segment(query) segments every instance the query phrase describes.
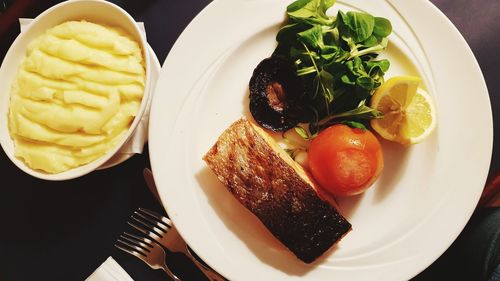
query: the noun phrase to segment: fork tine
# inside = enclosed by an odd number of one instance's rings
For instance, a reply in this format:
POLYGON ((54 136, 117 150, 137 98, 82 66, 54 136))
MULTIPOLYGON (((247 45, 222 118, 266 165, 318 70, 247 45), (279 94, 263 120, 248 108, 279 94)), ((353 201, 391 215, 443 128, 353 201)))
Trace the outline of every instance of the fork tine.
POLYGON ((134 250, 134 251, 139 253, 145 256, 147 255, 148 254, 146 253, 151 251, 142 248, 138 246, 125 241, 120 239, 117 239, 117 243, 118 242, 134 250))
POLYGON ((151 224, 140 217, 139 217, 132 215, 131 217, 132 219, 146 227, 146 229, 155 231, 159 236, 163 236, 168 230, 168 227, 167 229, 159 228, 152 224, 151 224))
POLYGON ((121 250, 137 257, 142 259, 144 256, 144 255, 137 252, 133 250, 130 250, 118 244, 114 244, 115 247, 121 250))
POLYGON ((133 222, 127 222, 128 224, 136 229, 141 232, 153 239, 159 243, 161 243, 161 237, 157 234, 151 231, 146 230, 144 227, 140 226, 137 224, 133 222))
POLYGON ((143 242, 142 239, 137 239, 129 234, 129 235, 130 236, 125 235, 126 234, 128 234, 129 233, 123 233, 125 234, 120 236, 120 238, 122 238, 130 242, 138 245, 147 250, 149 250, 149 248, 153 248, 153 246, 149 244, 143 242))
POLYGON ((158 268, 154 266, 147 260, 147 256, 143 254, 137 252, 133 250, 130 250, 125 247, 123 247, 118 244, 114 244, 115 247, 138 258, 148 265, 149 267, 153 269, 157 269, 158 268))
POLYGON ((140 241, 144 241, 142 242, 149 244, 148 246, 153 247, 153 243, 155 242, 145 237, 141 237, 127 232, 124 232, 123 234, 128 236, 132 238, 134 238, 140 241))
POLYGON ((151 210, 146 209, 142 208, 139 208, 138 210, 149 215, 150 216, 156 218, 156 219, 161 221, 167 225, 167 226, 172 227, 172 223, 170 219, 151 210))
POLYGON ((169 230, 170 226, 166 226, 162 223, 149 217, 150 216, 143 215, 142 213, 135 211, 134 214, 138 216, 155 226, 156 226, 162 230, 164 231, 162 232, 166 232, 169 230))

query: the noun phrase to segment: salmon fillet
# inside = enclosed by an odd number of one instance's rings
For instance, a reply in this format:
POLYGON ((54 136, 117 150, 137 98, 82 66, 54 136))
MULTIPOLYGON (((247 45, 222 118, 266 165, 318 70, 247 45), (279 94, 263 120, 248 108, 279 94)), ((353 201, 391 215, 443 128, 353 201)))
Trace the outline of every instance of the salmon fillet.
POLYGON ((351 229, 351 224, 330 204, 319 196, 315 188, 316 184, 312 181, 302 167, 298 164, 263 130, 259 127, 242 118, 227 128, 203 158, 218 178, 227 188, 239 202, 256 215, 272 234, 301 260, 306 263, 311 263, 338 241, 351 229))

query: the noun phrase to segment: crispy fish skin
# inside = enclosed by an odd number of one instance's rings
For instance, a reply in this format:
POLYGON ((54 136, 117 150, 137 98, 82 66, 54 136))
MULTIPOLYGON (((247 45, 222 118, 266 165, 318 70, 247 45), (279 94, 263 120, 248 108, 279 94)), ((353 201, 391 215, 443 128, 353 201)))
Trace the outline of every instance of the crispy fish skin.
POLYGON ((222 134, 214 145, 203 158, 219 179, 236 198, 242 204, 261 220, 271 233, 305 263, 311 263, 320 256, 345 235, 351 228, 351 224, 330 204, 319 196, 315 188, 315 184, 307 175, 301 166, 294 161, 262 129, 242 118, 234 123, 222 134))

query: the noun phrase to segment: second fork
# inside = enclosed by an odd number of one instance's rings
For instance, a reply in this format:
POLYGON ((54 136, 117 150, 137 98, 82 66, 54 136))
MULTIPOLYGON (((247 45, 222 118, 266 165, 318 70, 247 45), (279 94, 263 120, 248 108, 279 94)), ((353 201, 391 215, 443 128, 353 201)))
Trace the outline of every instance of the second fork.
POLYGON ((131 218, 137 222, 127 222, 132 226, 141 232, 147 235, 163 246, 167 249, 173 252, 181 252, 191 260, 203 273, 210 281, 223 281, 228 280, 206 265, 196 259, 185 242, 178 233, 170 219, 150 210, 139 208, 131 218))
POLYGON ((115 247, 137 257, 143 261, 153 269, 161 269, 175 281, 181 281, 170 269, 166 264, 166 255, 164 249, 160 245, 153 241, 147 238, 141 237, 125 232, 124 232, 117 241, 115 247))

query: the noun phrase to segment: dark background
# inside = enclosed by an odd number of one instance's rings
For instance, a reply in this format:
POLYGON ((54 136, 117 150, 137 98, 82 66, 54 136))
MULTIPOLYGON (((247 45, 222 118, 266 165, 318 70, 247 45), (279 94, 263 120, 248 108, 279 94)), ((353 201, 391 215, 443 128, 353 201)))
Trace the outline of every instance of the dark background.
MULTIPOLYGON (((144 154, 135 156, 119 166, 103 171, 97 171, 78 179, 64 182, 51 182, 38 180, 25 174, 13 165, 1 150, 0 155, 1 194, 0 199, 0 279, 4 281, 25 280, 84 280, 109 256, 113 256, 131 276, 135 280, 167 280, 164 272, 151 270, 141 261, 117 250, 112 246, 120 233, 131 230, 126 222, 133 211, 139 207, 145 207, 159 211, 163 210, 149 192, 142 177, 142 170, 149 165, 147 146, 144 154)), ((500 61, 500 24, 497 20, 500 10, 500 0, 433 0, 432 2, 442 10, 459 29, 471 47, 478 60, 488 85, 494 120, 499 119, 500 61)), ((125 9, 137 20, 145 23, 149 42, 162 64, 176 39, 187 25, 210 1, 206 0, 122 0, 112 1, 125 9)), ((451 280, 450 271, 454 272, 461 280, 478 280, 475 275, 480 265, 470 261, 470 256, 459 247, 468 236, 471 228, 475 225, 476 215, 454 245, 429 269, 414 280, 451 280)), ((16 0, 12 10, 0 15, 0 60, 4 57, 8 48, 19 33, 19 28, 16 21, 18 17, 34 17, 47 8, 61 1, 43 0, 16 0)), ((172 267, 186 280, 202 280, 201 276, 182 256, 174 255, 172 267)), ((498 171, 500 163, 498 133, 495 133, 495 142, 490 173, 498 171)), ((499 123, 495 121, 495 132, 499 131, 499 123)))

